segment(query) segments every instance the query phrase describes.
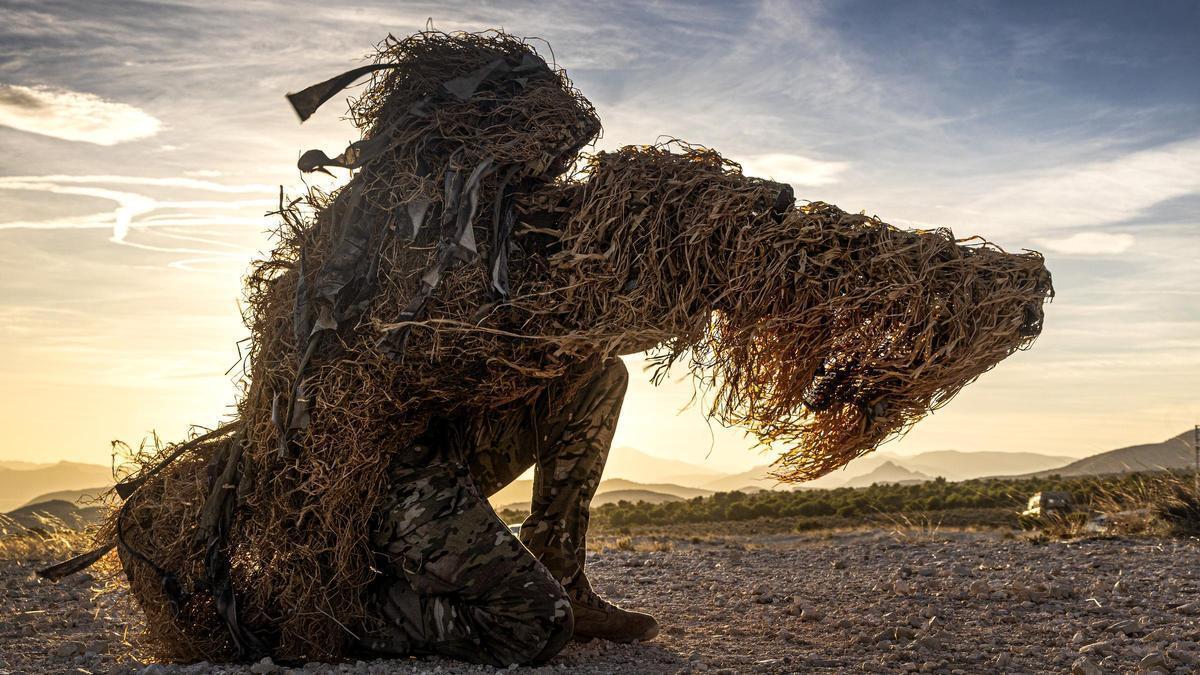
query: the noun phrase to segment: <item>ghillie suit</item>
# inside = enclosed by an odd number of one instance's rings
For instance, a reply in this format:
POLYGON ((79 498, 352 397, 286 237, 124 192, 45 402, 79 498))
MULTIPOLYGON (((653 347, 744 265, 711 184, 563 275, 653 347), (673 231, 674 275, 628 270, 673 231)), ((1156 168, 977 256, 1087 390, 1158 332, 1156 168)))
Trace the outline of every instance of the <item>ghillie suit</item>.
POLYGON ((1037 253, 1009 254, 983 241, 959 241, 947 230, 909 232, 817 202, 796 206, 788 186, 747 176, 713 150, 678 144, 578 155, 601 129, 591 105, 527 43, 504 34, 422 34, 381 44, 376 64, 291 96, 303 116, 366 71, 372 83, 350 110, 364 137, 336 159, 312 150, 300 159, 305 171, 340 165, 355 170, 346 186, 281 206, 276 249, 249 274, 246 320, 251 332, 248 381, 233 424, 147 459, 105 536, 116 538, 134 595, 147 613, 150 642, 164 658, 217 660, 263 654, 296 661, 341 656, 373 620, 364 598, 375 573, 366 529, 386 492, 388 465, 436 420, 503 414, 542 396, 563 400, 610 355, 655 344, 656 379, 682 361, 711 396, 710 419, 745 428, 779 456, 775 468, 782 480, 799 481, 832 471, 896 435, 1041 332, 1042 304, 1052 295, 1050 276, 1037 253))

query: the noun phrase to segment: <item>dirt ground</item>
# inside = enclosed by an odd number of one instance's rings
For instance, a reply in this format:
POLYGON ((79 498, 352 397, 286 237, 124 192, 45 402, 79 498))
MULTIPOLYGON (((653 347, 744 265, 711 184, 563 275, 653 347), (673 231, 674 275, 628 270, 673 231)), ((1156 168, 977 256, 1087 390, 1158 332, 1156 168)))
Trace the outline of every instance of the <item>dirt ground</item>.
MULTIPOLYGON (((619 604, 655 613, 665 629, 657 640, 641 645, 575 644, 545 667, 516 670, 531 673, 784 673, 807 672, 1063 673, 1200 672, 1200 541, 1161 539, 1097 539, 1036 544, 1026 539, 967 532, 861 532, 857 533, 667 541, 627 540, 595 552, 588 566, 596 588, 619 604)), ((58 584, 39 581, 31 572, 45 561, 0 562, 0 673, 282 673, 290 670, 265 663, 238 666, 141 664, 129 657, 137 620, 119 596, 94 594, 100 581, 86 575, 58 584)), ((306 665, 296 673, 480 673, 494 670, 437 659, 306 665)))

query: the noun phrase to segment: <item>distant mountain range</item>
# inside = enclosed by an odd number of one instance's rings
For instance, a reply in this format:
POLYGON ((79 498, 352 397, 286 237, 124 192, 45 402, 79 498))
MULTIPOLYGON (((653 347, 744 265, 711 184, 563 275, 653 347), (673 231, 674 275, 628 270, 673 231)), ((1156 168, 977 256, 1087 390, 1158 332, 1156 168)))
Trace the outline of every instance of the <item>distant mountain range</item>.
POLYGON ((609 453, 604 473, 606 477, 633 480, 696 486, 702 486, 705 482, 723 478, 727 474, 718 470, 684 461, 659 457, 628 446, 614 447, 609 453))
POLYGON ((7 511, 29 503, 31 499, 52 492, 67 490, 77 490, 94 489, 98 486, 111 486, 113 482, 111 469, 106 466, 69 462, 60 462, 55 464, 34 465, 28 468, 20 468, 0 467, 0 512, 7 511))
POLYGON ((1195 451, 1193 445, 1193 430, 1189 430, 1176 436, 1161 442, 1124 447, 1077 460, 1058 468, 1034 472, 1026 475, 1039 476, 1055 475, 1070 476, 1097 475, 1143 471, 1153 471, 1167 469, 1187 469, 1195 467, 1195 451))
MULTIPOLYGON (((631 447, 613 448, 594 505, 600 505, 621 500, 659 503, 706 496, 718 491, 860 487, 878 483, 909 483, 930 480, 939 476, 955 481, 992 476, 1020 477, 1053 475, 1074 476, 1192 467, 1194 462, 1191 430, 1165 441, 1121 448, 1082 459, 1025 452, 967 452, 951 450, 920 453, 908 456, 879 451, 853 461, 843 469, 800 485, 782 484, 772 477, 770 464, 757 465, 744 472, 730 474, 688 462, 654 456, 631 447)), ((86 510, 90 499, 113 484, 110 467, 69 462, 46 464, 7 461, 0 463, 0 513, 51 501, 86 510)), ((518 479, 490 498, 495 507, 527 508, 532 492, 532 479, 518 479)))
POLYGON ((843 483, 842 487, 866 487, 878 483, 909 484, 924 482, 933 479, 929 475, 901 466, 892 461, 885 461, 870 472, 852 478, 843 483))
MULTIPOLYGON (((619 478, 602 480, 591 504, 598 506, 608 503, 614 503, 623 499, 630 502, 641 500, 653 503, 690 499, 694 497, 711 495, 715 491, 670 483, 641 483, 619 478)), ((528 509, 532 496, 533 480, 519 479, 503 488, 489 499, 495 509, 528 509)))

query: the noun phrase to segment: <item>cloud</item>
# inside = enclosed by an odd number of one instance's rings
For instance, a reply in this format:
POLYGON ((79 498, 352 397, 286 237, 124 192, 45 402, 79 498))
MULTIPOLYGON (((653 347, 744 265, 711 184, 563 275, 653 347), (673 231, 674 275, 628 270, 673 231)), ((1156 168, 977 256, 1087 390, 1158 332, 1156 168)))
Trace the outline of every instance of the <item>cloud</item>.
POLYGON ((1134 235, 1125 233, 1079 232, 1063 238, 1042 238, 1037 240, 1040 245, 1053 252, 1071 255, 1115 255, 1123 253, 1131 248, 1135 242, 1134 235))
POLYGON ((0 126, 7 126, 18 130, 71 141, 85 142, 105 146, 153 136, 160 130, 161 121, 132 105, 105 100, 92 94, 61 89, 0 84, 0 126))
POLYGON ((850 166, 845 162, 819 160, 799 155, 782 153, 770 153, 746 157, 741 163, 746 174, 763 177, 800 186, 820 186, 836 182, 840 174, 850 166))
POLYGON ((181 188, 226 193, 260 193, 270 195, 278 193, 278 186, 250 183, 226 184, 192 178, 128 176, 122 175, 76 175, 55 174, 36 176, 8 176, 0 177, 0 187, 7 187, 14 184, 37 183, 88 184, 133 185, 155 187, 181 188))
MULTIPOLYGON (((1059 170, 1040 172, 1001 186, 990 185, 987 194, 971 204, 971 212, 983 216, 982 221, 1036 228, 1053 227, 1093 227, 1127 221, 1161 203, 1200 193, 1200 138, 1193 138, 1130 153, 1113 158, 1089 162, 1059 170)), ((1090 236, 1071 243, 1086 246, 1101 241, 1090 236)), ((1125 239, 1109 239, 1101 248, 1111 248, 1125 239)))
POLYGON ((191 257, 168 263, 167 267, 190 271, 210 271, 215 266, 232 263, 243 266, 254 253, 242 245, 211 238, 171 231, 171 228, 190 228, 232 226, 262 226, 263 216, 247 215, 254 212, 261 214, 276 204, 275 200, 263 198, 200 200, 162 200, 139 193, 115 190, 99 185, 126 185, 194 190, 222 193, 271 193, 271 186, 252 184, 228 185, 198 179, 173 177, 159 178, 128 176, 86 176, 51 175, 0 177, 0 190, 24 190, 59 195, 77 195, 115 202, 114 210, 78 215, 36 220, 12 220, 0 222, 0 231, 18 229, 51 230, 104 228, 112 230, 111 243, 153 252, 183 254, 191 257), (197 248, 179 246, 175 241, 197 242, 205 246, 197 248), (173 240, 168 247, 136 239, 155 241, 161 239, 173 240), (136 229, 138 237, 131 237, 136 229))

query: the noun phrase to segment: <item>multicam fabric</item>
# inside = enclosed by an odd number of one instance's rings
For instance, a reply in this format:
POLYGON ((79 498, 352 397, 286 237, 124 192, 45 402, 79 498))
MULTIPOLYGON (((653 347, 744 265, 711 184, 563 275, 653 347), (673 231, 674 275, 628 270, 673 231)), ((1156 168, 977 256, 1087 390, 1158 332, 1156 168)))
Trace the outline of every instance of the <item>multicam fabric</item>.
POLYGON ((554 401, 546 395, 505 415, 438 425, 392 465, 389 496, 371 535, 383 575, 374 595, 374 611, 386 620, 387 629, 362 642, 368 651, 391 654, 436 654, 499 666, 546 660, 558 652, 572 635, 571 601, 592 596, 584 568, 589 505, 597 489, 616 426, 628 378, 623 362, 613 358, 567 401, 554 401), (500 519, 485 499, 532 467, 536 468, 531 512, 520 530, 520 541, 500 519))

